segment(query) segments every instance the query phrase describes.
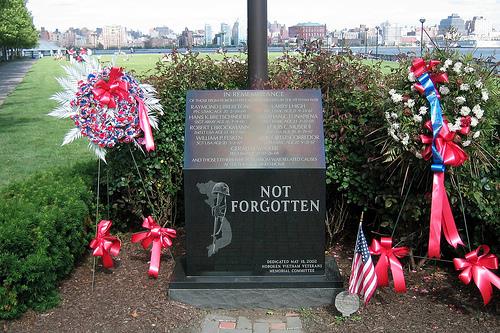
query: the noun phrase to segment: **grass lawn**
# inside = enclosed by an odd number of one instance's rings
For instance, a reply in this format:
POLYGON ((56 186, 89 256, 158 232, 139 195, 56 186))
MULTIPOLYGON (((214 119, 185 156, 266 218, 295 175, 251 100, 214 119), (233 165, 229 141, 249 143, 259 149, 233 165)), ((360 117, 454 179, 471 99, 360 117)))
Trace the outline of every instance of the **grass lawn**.
POLYGON ((70 120, 58 120, 47 115, 57 103, 48 98, 60 88, 55 78, 63 74, 61 63, 50 58, 45 58, 36 62, 24 79, 8 97, 0 108, 0 142, 2 161, 2 166, 0 170, 0 188, 13 181, 20 180, 39 170, 48 169, 55 166, 71 164, 79 160, 90 160, 92 156, 83 140, 61 147, 61 143, 65 134, 72 126, 70 120))
MULTIPOLYGON (((21 180, 37 171, 74 163, 78 161, 96 159, 87 147, 87 141, 83 139, 78 140, 66 146, 61 146, 64 135, 73 125, 71 120, 60 120, 46 115, 58 104, 48 98, 56 92, 61 90, 55 78, 64 74, 61 66, 68 63, 64 61, 56 61, 48 57, 37 61, 23 80, 0 107, 0 142, 2 161, 0 169, 0 189, 13 181, 21 180)), ((115 58, 115 64, 130 70, 134 70, 140 75, 154 69, 155 63, 160 59, 161 55, 157 54, 146 55, 134 54, 129 56, 120 55, 115 58)), ((389 62, 383 62, 382 67, 384 72, 388 72, 392 66, 398 66, 389 62)), ((200 56, 209 56, 215 58, 222 58, 221 54, 201 54, 200 56)), ((113 56, 102 56, 101 62, 110 62, 113 56)), ((271 61, 283 53, 271 53, 269 57, 271 61)))

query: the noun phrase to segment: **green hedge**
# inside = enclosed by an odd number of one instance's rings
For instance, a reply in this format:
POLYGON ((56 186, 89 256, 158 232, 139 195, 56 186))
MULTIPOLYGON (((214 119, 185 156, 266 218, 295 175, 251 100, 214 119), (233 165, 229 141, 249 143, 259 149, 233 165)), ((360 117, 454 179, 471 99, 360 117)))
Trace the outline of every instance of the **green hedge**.
POLYGON ((85 251, 89 236, 87 232, 92 222, 89 218, 94 195, 91 190, 94 176, 89 165, 79 165, 73 168, 57 169, 35 175, 28 179, 11 185, 0 193, 0 319, 7 319, 17 317, 29 308, 43 310, 54 306, 58 303, 57 282, 72 271, 76 262, 85 251))
MULTIPOLYGON (((391 73, 383 73, 380 63, 371 63, 352 55, 338 56, 312 48, 298 54, 285 54, 269 65, 269 89, 295 89, 318 88, 322 90, 327 167, 326 171, 328 216, 327 225, 331 237, 342 232, 345 226, 355 229, 361 209, 367 211, 365 222, 367 229, 390 235, 402 208, 400 219, 394 236, 421 254, 426 251, 430 209, 429 194, 432 190, 432 175, 427 162, 409 160, 407 164, 388 163, 383 151, 384 142, 388 137, 384 115, 389 89, 394 88, 394 81, 406 77, 410 59, 402 60, 391 73), (405 204, 404 198, 412 179, 413 183, 405 204)), ((183 224, 182 172, 185 105, 186 91, 190 89, 246 89, 247 63, 226 57, 220 62, 194 53, 184 54, 173 53, 169 62, 158 63, 155 74, 145 79, 158 90, 165 113, 160 118, 159 131, 155 132, 156 151, 146 154, 133 150, 153 206, 148 205, 141 182, 131 161, 129 146, 118 147, 109 154, 110 182, 115 219, 121 220, 123 228, 140 227, 140 215, 155 212, 161 223, 183 224)), ((489 169, 478 167, 476 176, 471 177, 468 172, 470 164, 454 170, 459 179, 469 230, 474 244, 485 243, 494 246, 500 234, 498 218, 499 186, 498 168, 489 169)), ((463 234, 464 225, 457 191, 451 183, 451 177, 447 177, 447 187, 457 223, 463 234)), ((498 156, 498 132, 496 127, 489 137, 482 139, 484 152, 492 156, 498 156)), ((497 112, 488 114, 498 125, 498 80, 487 80, 486 84, 491 92, 492 108, 497 112)))

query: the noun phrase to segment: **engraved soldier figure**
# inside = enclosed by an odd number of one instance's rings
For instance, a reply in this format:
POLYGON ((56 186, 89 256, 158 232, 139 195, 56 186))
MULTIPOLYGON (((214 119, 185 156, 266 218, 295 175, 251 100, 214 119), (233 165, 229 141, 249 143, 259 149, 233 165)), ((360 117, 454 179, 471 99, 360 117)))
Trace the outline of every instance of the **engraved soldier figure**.
POLYGON ((214 217, 214 221, 212 239, 212 244, 207 247, 208 253, 208 257, 210 257, 216 253, 220 249, 231 243, 232 235, 231 227, 228 220, 225 218, 227 208, 226 203, 226 197, 230 195, 228 185, 222 182, 219 182, 214 185, 212 189, 212 194, 215 195, 215 201, 212 207, 212 216, 214 217))

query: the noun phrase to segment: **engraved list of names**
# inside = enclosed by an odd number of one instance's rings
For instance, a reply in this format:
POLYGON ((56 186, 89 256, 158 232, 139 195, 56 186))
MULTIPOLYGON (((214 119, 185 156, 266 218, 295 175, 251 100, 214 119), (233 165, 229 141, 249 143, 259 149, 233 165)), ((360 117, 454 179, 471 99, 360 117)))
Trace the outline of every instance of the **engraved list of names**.
POLYGON ((231 91, 189 91, 187 95, 186 112, 186 132, 184 169, 192 169, 293 168, 325 168, 321 95, 320 90, 233 90, 231 91))

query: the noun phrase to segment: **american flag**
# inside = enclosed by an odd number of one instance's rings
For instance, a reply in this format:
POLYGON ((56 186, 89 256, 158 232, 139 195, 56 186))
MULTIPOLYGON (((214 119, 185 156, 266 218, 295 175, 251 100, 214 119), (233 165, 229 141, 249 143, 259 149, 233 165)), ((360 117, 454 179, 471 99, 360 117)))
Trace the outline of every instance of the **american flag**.
POLYGON ((364 303, 367 303, 375 292, 377 284, 377 278, 369 251, 367 242, 362 229, 362 224, 360 223, 355 247, 355 251, 349 283, 349 292, 352 294, 364 295, 364 303))

